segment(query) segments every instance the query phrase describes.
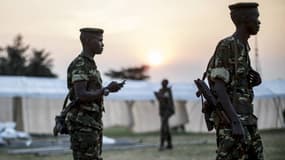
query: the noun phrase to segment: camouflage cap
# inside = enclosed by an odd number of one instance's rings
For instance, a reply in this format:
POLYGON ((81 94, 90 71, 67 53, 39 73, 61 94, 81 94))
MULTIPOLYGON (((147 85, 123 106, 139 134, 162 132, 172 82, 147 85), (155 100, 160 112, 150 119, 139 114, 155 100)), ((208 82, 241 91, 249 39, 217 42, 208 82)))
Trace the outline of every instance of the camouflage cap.
POLYGON ((240 3, 234 3, 236 4, 229 5, 229 9, 232 10, 248 9, 256 8, 260 5, 258 3, 252 2, 242 2, 240 3))
POLYGON ((82 32, 96 34, 103 34, 104 32, 104 30, 100 28, 81 28, 80 30, 81 34, 82 32))

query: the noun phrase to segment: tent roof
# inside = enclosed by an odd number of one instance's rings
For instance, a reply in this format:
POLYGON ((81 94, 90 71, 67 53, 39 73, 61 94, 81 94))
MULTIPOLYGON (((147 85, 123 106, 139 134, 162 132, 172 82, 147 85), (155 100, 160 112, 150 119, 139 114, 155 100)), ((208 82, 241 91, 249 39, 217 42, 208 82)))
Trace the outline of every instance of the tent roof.
POLYGON ((43 96, 50 97, 63 97, 67 92, 65 81, 53 78, 35 78, 16 76, 0 76, 0 85, 1 83, 0 90, 0 97, 5 97, 21 96, 26 97, 24 96, 39 97, 43 96))
MULTIPOLYGON (((12 97, 16 96, 29 97, 39 97, 60 98, 64 98, 64 97, 68 91, 66 85, 66 81, 54 78, 39 78, 12 76, 0 76, 0 85, 1 83, 0 92, 0 97, 12 97)), ((145 81, 130 81, 128 80, 125 85, 119 93, 110 94, 106 99, 123 100, 153 100, 154 98, 153 92, 160 88, 160 83, 157 83, 145 81)), ((285 96, 285 80, 271 80, 269 81, 265 81, 259 86, 254 89, 256 98, 264 97, 285 96)), ((180 100, 198 100, 195 95, 197 90, 194 83, 171 83, 174 98, 180 100)))

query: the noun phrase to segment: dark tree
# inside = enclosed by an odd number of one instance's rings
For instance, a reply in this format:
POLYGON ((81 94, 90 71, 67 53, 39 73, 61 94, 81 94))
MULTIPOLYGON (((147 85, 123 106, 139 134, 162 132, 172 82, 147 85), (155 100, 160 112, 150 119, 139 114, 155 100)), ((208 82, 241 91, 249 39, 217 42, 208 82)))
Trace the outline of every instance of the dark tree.
POLYGON ((7 69, 8 71, 7 59, 3 57, 0 57, 0 75, 7 75, 7 71, 8 73, 7 69))
MULTIPOLYGON (((22 40, 22 36, 18 34, 14 40, 13 45, 9 46, 6 47, 7 54, 6 67, 6 75, 23 75, 25 74, 25 70, 26 58, 24 54, 29 47, 28 45, 24 46, 22 40)), ((3 62, 3 59, 2 60, 3 62)), ((5 60, 4 61, 5 63, 5 60)))
MULTIPOLYGON (((0 57, 0 75, 4 75, 7 71, 6 72, 7 68, 6 70, 7 63, 7 59, 3 57, 0 57)), ((4 50, 2 49, 4 48, 0 47, 0 53, 4 50)))
POLYGON ((143 65, 139 67, 134 67, 124 68, 119 71, 111 70, 105 73, 105 75, 111 78, 125 79, 134 80, 145 80, 149 78, 149 76, 145 73, 149 68, 149 66, 145 65, 143 65))
POLYGON ((26 74, 27 76, 42 77, 57 77, 57 75, 53 73, 52 72, 50 68, 52 68, 52 60, 47 57, 49 57, 49 53, 45 53, 45 52, 43 49, 41 50, 34 49, 33 51, 33 55, 30 59, 28 64, 26 68, 26 74))
POLYGON ((21 35, 17 35, 14 40, 12 45, 8 45, 8 46, 4 48, 0 47, 0 53, 4 52, 4 51, 8 54, 5 56, 1 56, 0 59, 0 75, 4 75, 25 76, 48 77, 57 77, 57 75, 51 72, 52 62, 51 58, 50 60, 49 57, 49 53, 45 53, 45 51, 43 50, 35 50, 37 49, 32 50, 33 56, 29 59, 26 58, 28 57, 24 54, 29 48, 29 46, 23 44, 23 39, 21 35))

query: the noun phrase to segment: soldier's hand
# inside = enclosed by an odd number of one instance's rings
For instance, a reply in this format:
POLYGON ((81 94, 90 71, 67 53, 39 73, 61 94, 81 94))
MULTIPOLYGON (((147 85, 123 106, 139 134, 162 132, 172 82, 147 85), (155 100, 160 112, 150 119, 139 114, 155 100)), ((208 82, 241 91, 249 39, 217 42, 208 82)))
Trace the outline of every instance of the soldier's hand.
POLYGON ((232 134, 234 138, 239 140, 244 141, 245 139, 245 132, 243 126, 239 120, 234 120, 236 121, 231 122, 232 130, 232 134))
POLYGON ((113 81, 109 83, 106 88, 111 92, 117 92, 118 91, 123 87, 124 83, 125 82, 119 83, 115 81, 113 81))

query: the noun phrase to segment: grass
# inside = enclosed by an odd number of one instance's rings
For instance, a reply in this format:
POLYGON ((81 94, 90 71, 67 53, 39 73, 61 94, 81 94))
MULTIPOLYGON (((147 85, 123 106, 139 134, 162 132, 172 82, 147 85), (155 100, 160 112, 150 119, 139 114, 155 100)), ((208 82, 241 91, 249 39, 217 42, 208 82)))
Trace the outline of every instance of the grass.
MULTIPOLYGON (((181 133, 174 133, 173 135, 174 149, 161 152, 158 151, 156 147, 148 148, 137 149, 123 150, 117 150, 107 151, 103 152, 103 156, 105 160, 161 160, 177 160, 175 159, 184 160, 211 160, 215 159, 215 151, 216 147, 214 134, 181 133)), ((281 129, 277 130, 272 130, 262 131, 261 134, 263 141, 264 145, 264 149, 265 159, 270 160, 281 160, 285 159, 285 129, 281 129)), ((124 128, 111 128, 105 130, 104 134, 110 137, 119 138, 126 138, 132 140, 140 141, 144 143, 158 144, 159 138, 158 133, 135 134, 124 128)), ((4 148, 0 148, 0 160, 69 160, 73 158, 70 154, 62 155, 43 156, 29 155, 8 155, 4 148)))

